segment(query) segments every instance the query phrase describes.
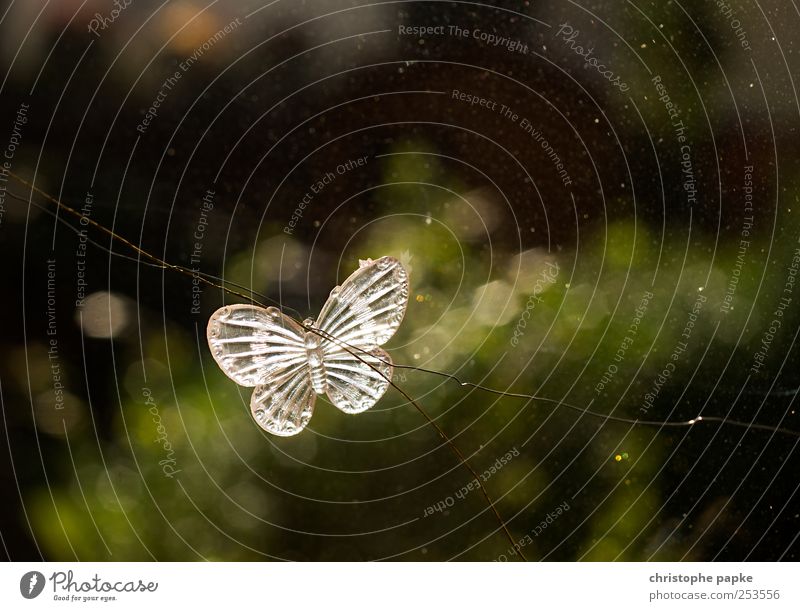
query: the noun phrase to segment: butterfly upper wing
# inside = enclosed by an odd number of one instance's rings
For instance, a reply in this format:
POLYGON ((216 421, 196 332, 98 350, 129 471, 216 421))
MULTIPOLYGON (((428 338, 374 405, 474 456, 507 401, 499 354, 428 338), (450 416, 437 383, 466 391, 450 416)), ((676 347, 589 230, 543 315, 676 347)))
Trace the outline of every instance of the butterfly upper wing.
MULTIPOLYGON (((350 346, 365 348, 382 345, 395 333, 404 316, 408 300, 409 285, 407 272, 396 258, 386 256, 376 260, 362 261, 359 269, 349 276, 341 286, 334 289, 316 321, 316 327, 326 335, 350 346)), ((330 350, 339 350, 334 344, 330 350)))
POLYGON ((218 309, 210 318, 207 329, 207 338, 212 355, 225 374, 242 386, 254 387, 285 370, 305 365, 307 360, 304 344, 304 329, 276 308, 263 308, 239 303, 218 309))
POLYGON ((395 333, 405 314, 409 293, 408 275, 398 260, 391 257, 383 257, 375 261, 367 260, 339 287, 333 290, 315 325, 323 335, 324 363, 328 386, 327 395, 336 406, 348 413, 358 413, 374 405, 388 388, 393 369, 389 355, 379 347, 395 333))
POLYGON ((251 401, 251 411, 259 426, 271 433, 283 436, 293 435, 301 431, 311 417, 316 397, 311 387, 308 361, 304 344, 304 329, 277 309, 238 304, 220 308, 210 318, 207 330, 207 336, 212 355, 225 374, 242 386, 255 386, 251 401))

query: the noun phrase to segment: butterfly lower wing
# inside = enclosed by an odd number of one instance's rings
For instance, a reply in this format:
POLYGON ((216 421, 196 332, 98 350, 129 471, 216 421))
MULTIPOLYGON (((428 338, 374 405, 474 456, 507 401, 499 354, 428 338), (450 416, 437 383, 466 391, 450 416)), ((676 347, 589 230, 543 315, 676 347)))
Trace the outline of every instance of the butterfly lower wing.
POLYGON ((327 384, 327 395, 331 402, 344 412, 352 414, 363 412, 373 406, 381 397, 389 386, 393 371, 391 358, 387 352, 376 346, 369 350, 342 350, 325 355, 325 369, 327 384))
POLYGON ((267 383, 256 386, 253 392, 250 405, 252 415, 260 427, 270 433, 281 436, 289 436, 297 434, 306 426, 312 415, 316 397, 311 385, 308 366, 303 364, 285 372, 267 383))
POLYGON ((361 261, 361 266, 339 286, 332 291, 316 322, 316 326, 327 341, 326 352, 337 353, 343 345, 365 348, 382 345, 395 333, 404 316, 408 300, 409 287, 407 274, 401 263, 393 257, 382 257, 374 261, 361 261))
POLYGON ((373 406, 385 392, 389 385, 393 370, 391 357, 379 347, 395 333, 405 314, 409 291, 408 276, 400 261, 391 257, 382 257, 376 260, 362 261, 358 270, 332 291, 315 324, 323 339, 324 363, 328 397, 338 408, 347 413, 359 413, 373 406))
POLYGON ((285 316, 276 307, 266 308, 242 304, 221 307, 210 318, 207 329, 207 337, 212 356, 226 375, 242 386, 252 387, 275 380, 286 372, 306 365, 307 358, 303 340, 305 331, 291 319, 285 316))

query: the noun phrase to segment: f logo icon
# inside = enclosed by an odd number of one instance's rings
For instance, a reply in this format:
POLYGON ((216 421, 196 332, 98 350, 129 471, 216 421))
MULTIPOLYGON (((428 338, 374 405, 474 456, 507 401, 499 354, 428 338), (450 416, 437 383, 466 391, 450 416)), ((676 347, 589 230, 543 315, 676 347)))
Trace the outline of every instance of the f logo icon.
POLYGON ((24 574, 20 581, 20 591, 22 596, 27 599, 32 599, 37 597, 43 591, 45 584, 45 579, 43 574, 37 571, 31 571, 24 574))

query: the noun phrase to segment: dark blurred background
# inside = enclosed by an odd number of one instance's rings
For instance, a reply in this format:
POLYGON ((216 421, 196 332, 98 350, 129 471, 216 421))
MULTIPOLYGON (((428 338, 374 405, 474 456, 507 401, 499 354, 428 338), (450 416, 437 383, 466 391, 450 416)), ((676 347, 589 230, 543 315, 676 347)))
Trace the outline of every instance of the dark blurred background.
MULTIPOLYGON (((391 1, 118 0, 3 2, 0 24, 2 185, 0 244, 5 282, 0 370, 3 441, 1 531, 4 557, 13 560, 447 560, 519 559, 478 491, 462 492, 473 478, 404 396, 392 390, 365 415, 345 416, 320 397, 310 427, 296 438, 274 438, 258 429, 248 413, 249 391, 221 374, 205 348, 206 319, 221 304, 243 301, 171 269, 152 268, 141 254, 87 223, 90 218, 160 259, 223 278, 265 297, 299 319, 316 316, 332 288, 368 257, 395 255, 411 270, 411 299, 402 328, 387 346, 396 363, 443 371, 495 389, 540 395, 613 416, 675 422, 705 415, 799 431, 796 260, 800 230, 798 188, 797 12, 785 3, 592 3, 391 1), (30 184, 83 214, 83 221, 57 207, 30 184)), ((797 560, 798 435, 707 422, 688 427, 632 426, 548 403, 488 394, 416 370, 396 370, 395 379, 449 434, 473 466, 529 560, 797 560)))

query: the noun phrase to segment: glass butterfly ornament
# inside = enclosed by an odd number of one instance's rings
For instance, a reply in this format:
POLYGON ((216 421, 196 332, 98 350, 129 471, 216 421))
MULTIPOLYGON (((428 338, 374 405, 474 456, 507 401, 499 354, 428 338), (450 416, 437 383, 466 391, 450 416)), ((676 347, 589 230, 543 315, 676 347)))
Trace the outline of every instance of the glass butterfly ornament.
POLYGON ((225 374, 241 386, 254 387, 250 403, 251 413, 260 427, 273 434, 281 436, 296 435, 304 429, 312 416, 317 394, 325 394, 336 407, 348 414, 360 413, 372 407, 388 389, 393 371, 391 356, 380 347, 392 337, 401 323, 407 306, 409 289, 408 274, 399 260, 385 256, 375 260, 360 260, 359 268, 331 292, 316 321, 306 318, 302 326, 276 308, 239 304, 222 307, 211 315, 207 329, 207 337, 212 356, 225 374))

